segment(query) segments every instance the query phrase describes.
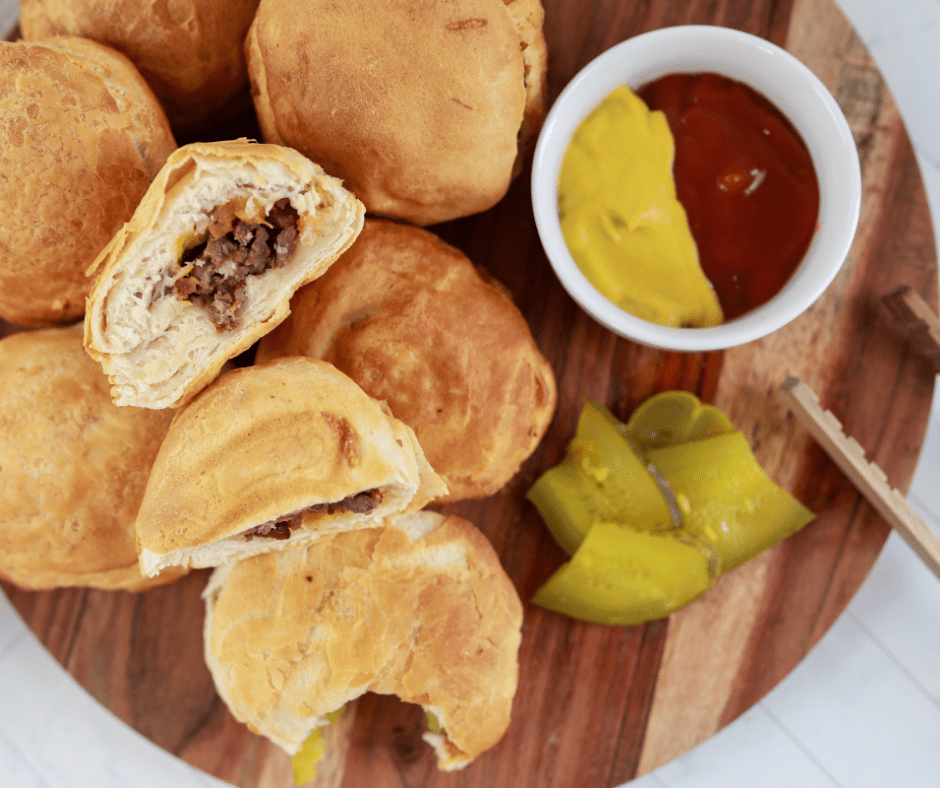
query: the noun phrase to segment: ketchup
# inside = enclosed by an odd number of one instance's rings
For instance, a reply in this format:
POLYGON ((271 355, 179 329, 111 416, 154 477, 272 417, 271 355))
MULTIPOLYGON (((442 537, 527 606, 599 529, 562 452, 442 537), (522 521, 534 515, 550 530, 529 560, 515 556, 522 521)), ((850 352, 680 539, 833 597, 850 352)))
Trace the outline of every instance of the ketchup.
POLYGON ((701 267, 715 289, 727 320, 734 318, 768 301, 781 289, 801 261, 816 230, 819 205, 818 183, 809 151, 793 126, 771 102, 748 86, 714 73, 669 74, 636 91, 651 109, 663 110, 676 143, 674 174, 679 201, 684 206, 699 253, 701 267))

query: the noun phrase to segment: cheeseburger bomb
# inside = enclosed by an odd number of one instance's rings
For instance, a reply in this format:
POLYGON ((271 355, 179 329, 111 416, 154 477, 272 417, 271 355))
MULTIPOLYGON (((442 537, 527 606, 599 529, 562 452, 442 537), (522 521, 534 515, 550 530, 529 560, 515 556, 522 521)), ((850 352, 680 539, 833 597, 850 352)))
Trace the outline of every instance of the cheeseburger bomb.
POLYGON ((0 339, 0 407, 5 415, 0 421, 0 577, 28 590, 76 586, 137 591, 174 580, 186 572, 176 568, 147 579, 139 569, 135 535, 135 521, 153 462, 170 425, 172 412, 118 407, 111 402, 107 378, 83 350, 81 326, 22 332, 0 339))
POLYGON ((424 229, 382 219, 367 219, 359 238, 322 277, 297 291, 291 301, 291 315, 258 343, 257 362, 281 356, 303 355, 326 360, 348 375, 372 397, 387 403, 393 414, 413 429, 432 467, 442 476, 450 492, 438 502, 487 497, 502 488, 537 447, 554 414, 557 395, 552 368, 540 351, 521 312, 492 280, 483 278, 467 256, 424 229))
POLYGON ((87 298, 85 347, 107 372, 116 404, 152 408, 180 407, 214 379, 228 360, 238 355, 287 316, 289 300, 295 289, 321 275, 352 242, 363 224, 364 207, 335 179, 295 150, 241 139, 214 143, 189 143, 174 152, 154 180, 133 215, 95 260, 96 281, 87 298))
POLYGON ((163 109, 131 63, 116 51, 84 39, 63 37, 38 43, 0 42, 0 191, 0 318, 22 326, 38 326, 73 321, 82 316, 90 285, 85 272, 116 231, 130 218, 155 175, 176 145, 163 109))
POLYGON ((348 377, 328 363, 300 356, 227 371, 176 414, 153 465, 136 522, 141 567, 148 576, 168 567, 214 567, 267 552, 312 542, 328 533, 365 528, 416 511, 447 490, 429 465, 412 430, 392 416, 385 405, 370 398, 348 377))
POLYGON ((517 687, 523 608, 517 593, 487 538, 467 520, 423 510, 400 518, 393 528, 372 528, 328 535, 305 546, 256 556, 215 569, 203 593, 206 604, 204 635, 205 660, 220 695, 234 716, 293 756, 312 730, 325 724, 328 715, 367 692, 393 695, 433 713, 442 731, 423 735, 435 752, 440 770, 460 770, 501 739, 508 728, 517 687))
POLYGON ((458 2, 398 0, 353 0, 349 2, 262 0, 245 43, 254 102, 264 140, 296 148, 344 182, 372 213, 426 225, 480 212, 492 206, 505 194, 520 156, 541 125, 545 71, 545 43, 542 33, 543 12, 539 0, 462 0, 458 2))
POLYGON ((142 0, 20 0, 22 35, 29 41, 56 35, 75 35, 89 38, 117 49, 132 61, 160 99, 174 128, 186 129, 211 116, 248 84, 242 44, 259 0, 175 0, 171 3, 142 0))

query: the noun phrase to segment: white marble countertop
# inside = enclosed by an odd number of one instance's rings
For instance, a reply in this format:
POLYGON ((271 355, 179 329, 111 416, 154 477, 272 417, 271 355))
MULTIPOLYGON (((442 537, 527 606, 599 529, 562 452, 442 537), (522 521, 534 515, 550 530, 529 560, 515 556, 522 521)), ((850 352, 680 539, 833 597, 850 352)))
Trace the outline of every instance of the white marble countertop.
MULTIPOLYGON (((827 788, 936 788, 940 783, 940 584, 893 533, 866 581, 841 618, 803 662, 761 702, 706 743, 655 772, 630 783, 631 788, 827 788)), ((208 788, 226 785, 182 763, 120 722, 81 689, 29 632, 4 595, 0 593, 0 786, 14 788, 208 788)), ((936 229, 940 220, 940 0, 837 0, 878 65, 900 107, 921 168, 936 229)), ((910 502, 940 534, 940 396, 935 395, 931 421, 909 495, 910 502)), ((0 34, 6 35, 17 19, 17 0, 0 0, 0 34)))

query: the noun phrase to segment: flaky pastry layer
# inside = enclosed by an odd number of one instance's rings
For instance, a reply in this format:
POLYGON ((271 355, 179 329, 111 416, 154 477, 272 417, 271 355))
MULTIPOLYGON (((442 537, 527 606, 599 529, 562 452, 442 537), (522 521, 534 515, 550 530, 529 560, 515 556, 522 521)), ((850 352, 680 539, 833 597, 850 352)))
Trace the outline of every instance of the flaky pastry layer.
POLYGON ((117 404, 154 408, 180 407, 217 375, 226 362, 244 350, 287 317, 289 298, 297 288, 321 275, 358 235, 365 214, 362 204, 314 163, 291 149, 242 141, 194 143, 177 150, 157 176, 134 215, 99 256, 91 271, 97 278, 86 303, 85 346, 91 356, 101 363, 112 384, 112 394, 117 404), (264 223, 278 201, 286 201, 298 213, 296 245, 285 265, 245 277, 240 313, 235 328, 220 330, 206 309, 177 293, 177 283, 189 274, 185 253, 207 240, 219 217, 233 213, 248 223, 264 223))

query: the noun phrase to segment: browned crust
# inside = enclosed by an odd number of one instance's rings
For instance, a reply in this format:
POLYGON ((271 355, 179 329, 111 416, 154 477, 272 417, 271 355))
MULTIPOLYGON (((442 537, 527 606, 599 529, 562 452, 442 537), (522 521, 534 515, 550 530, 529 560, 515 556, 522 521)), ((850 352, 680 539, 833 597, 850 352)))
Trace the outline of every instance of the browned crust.
POLYGON ((355 0, 348 2, 262 0, 245 44, 256 110, 265 140, 293 146, 323 165, 362 200, 370 212, 425 225, 479 212, 493 206, 506 192, 517 161, 518 138, 525 122, 527 137, 539 124, 544 68, 540 8, 519 0, 516 13, 499 0, 463 0, 459 3, 425 3, 417 15, 410 0, 355 0))
POLYGON ((172 3, 134 0, 20 0, 20 22, 23 38, 33 40, 64 34, 85 37, 107 45, 123 53, 132 61, 162 102, 174 127, 186 128, 208 117, 247 85, 247 70, 241 46, 258 4, 258 0, 176 0, 172 3))
POLYGON ((171 413, 117 407, 111 402, 106 377, 82 349, 81 327, 17 333, 0 341, 0 576, 22 587, 35 589, 74 586, 137 590, 166 582, 183 573, 178 571, 155 578, 144 578, 138 567, 134 523, 152 463, 169 425, 171 413))
POLYGON ((0 169, 5 175, 0 181, 0 297, 0 317, 17 325, 40 326, 71 322, 82 316, 90 283, 84 272, 117 230, 130 218, 153 178, 176 145, 161 106, 129 61, 117 52, 83 39, 57 38, 38 43, 0 42, 0 169))

